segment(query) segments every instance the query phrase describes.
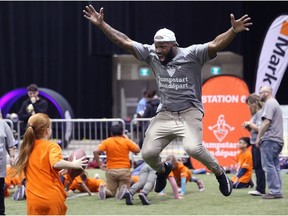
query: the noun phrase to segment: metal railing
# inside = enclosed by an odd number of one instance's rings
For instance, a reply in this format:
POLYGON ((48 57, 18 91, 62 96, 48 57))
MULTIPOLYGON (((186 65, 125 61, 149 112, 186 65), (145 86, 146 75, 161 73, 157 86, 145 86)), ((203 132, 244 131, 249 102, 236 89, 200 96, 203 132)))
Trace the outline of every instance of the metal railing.
MULTIPOLYGON (((68 157, 72 152, 78 148, 82 148, 85 150, 87 157, 93 157, 93 152, 98 144, 103 140, 110 136, 110 127, 115 124, 122 124, 124 131, 125 129, 125 123, 123 119, 117 118, 106 119, 51 119, 52 125, 51 130, 52 128, 51 140, 57 142, 61 146, 63 155, 64 157, 68 157)), ((17 128, 19 135, 21 132, 21 128, 24 127, 23 122, 18 122, 17 128)), ((21 133, 23 134, 23 128, 21 133)), ((20 137, 19 140, 20 143, 20 137)))
MULTIPOLYGON (((124 120, 120 118, 112 118, 108 119, 102 118, 104 119, 51 119, 52 123, 52 135, 51 139, 58 143, 62 147, 63 155, 64 157, 68 157, 74 150, 80 147, 84 149, 88 157, 93 157, 93 152, 99 143, 110 136, 110 127, 115 124, 122 124, 124 130, 130 129, 127 135, 136 143, 141 147, 145 136, 145 132, 150 122, 151 118, 134 118, 127 127, 124 120)), ((161 153, 161 157, 167 157, 170 153, 179 158, 189 157, 183 149, 182 140, 179 138, 171 142, 161 153)), ((283 116, 284 136, 284 146, 280 156, 288 156, 288 116, 283 116)), ((20 125, 24 123, 18 122, 17 126, 17 130, 14 130, 20 144, 20 132, 21 134, 20 125)), ((133 160, 137 160, 141 159, 141 152, 137 155, 130 154, 130 158, 133 160)), ((16 128, 14 122, 9 119, 2 119, 7 122, 12 129, 16 128)))
POLYGON ((3 120, 9 125, 12 131, 14 130, 14 124, 12 120, 8 119, 1 119, 3 120))

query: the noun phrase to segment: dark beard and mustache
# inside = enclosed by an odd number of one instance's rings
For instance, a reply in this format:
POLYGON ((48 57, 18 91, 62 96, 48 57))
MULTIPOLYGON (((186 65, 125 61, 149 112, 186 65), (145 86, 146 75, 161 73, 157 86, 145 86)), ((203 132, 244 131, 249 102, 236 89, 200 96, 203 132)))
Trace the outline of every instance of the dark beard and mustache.
POLYGON ((165 57, 165 60, 160 62, 162 63, 161 64, 165 66, 174 58, 173 47, 171 47, 168 53, 165 57))

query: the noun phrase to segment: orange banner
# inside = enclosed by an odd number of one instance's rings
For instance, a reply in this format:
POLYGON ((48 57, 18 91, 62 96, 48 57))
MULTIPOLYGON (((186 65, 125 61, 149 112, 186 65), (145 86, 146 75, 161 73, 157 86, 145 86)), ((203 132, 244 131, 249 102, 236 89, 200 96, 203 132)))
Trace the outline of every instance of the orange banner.
MULTIPOLYGON (((245 82, 238 77, 230 76, 219 76, 208 79, 204 84, 203 89, 202 100, 205 113, 203 120, 203 144, 217 159, 220 165, 228 169, 236 166, 236 155, 238 151, 238 139, 243 136, 250 136, 249 132, 242 127, 242 123, 245 121, 250 120, 251 116, 248 106, 246 103, 246 99, 249 94, 248 88, 245 82)), ((201 163, 193 159, 192 160, 193 167, 196 169, 205 167, 201 163)))

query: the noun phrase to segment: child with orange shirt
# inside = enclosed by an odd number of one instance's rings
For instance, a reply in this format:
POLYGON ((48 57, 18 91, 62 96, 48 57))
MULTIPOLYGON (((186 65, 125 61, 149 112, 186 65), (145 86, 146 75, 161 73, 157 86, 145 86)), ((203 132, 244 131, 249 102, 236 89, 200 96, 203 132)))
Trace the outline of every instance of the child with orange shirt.
POLYGON ((59 171, 62 169, 83 169, 83 166, 87 166, 88 160, 83 157, 79 159, 74 159, 72 162, 63 160, 61 148, 56 142, 49 141, 51 134, 51 121, 47 115, 42 113, 38 113, 31 116, 28 120, 27 128, 24 135, 23 141, 21 145, 18 159, 14 167, 15 169, 15 174, 20 174, 24 171, 26 178, 26 195, 27 215, 62 215, 66 214, 67 208, 65 204, 66 193, 59 177, 59 171))
POLYGON ((74 179, 69 187, 69 189, 68 194, 70 195, 74 192, 72 191, 78 190, 81 192, 88 192, 90 196, 91 194, 91 192, 98 192, 99 190, 100 184, 105 185, 105 181, 101 179, 92 178, 87 176, 87 173, 83 172, 80 176, 75 177, 75 179, 74 179))
POLYGON ((16 186, 20 187, 22 185, 22 181, 25 177, 23 173, 19 176, 20 175, 13 175, 13 174, 15 171, 14 167, 11 167, 11 165, 7 165, 6 167, 7 175, 5 178, 4 194, 6 198, 7 197, 10 196, 10 193, 8 189, 12 187, 14 188, 16 186))
POLYGON ((129 153, 130 151, 136 154, 140 152, 139 146, 123 134, 123 129, 122 125, 118 124, 112 126, 110 130, 111 130, 112 137, 105 139, 97 148, 93 153, 94 155, 94 159, 101 169, 106 171, 106 187, 102 185, 100 186, 98 195, 100 200, 104 200, 107 198, 116 196, 118 200, 122 199, 125 194, 126 190, 130 188, 131 180, 131 166, 129 158, 129 153), (99 154, 106 152, 106 157, 107 163, 105 166, 100 159, 99 154), (118 187, 119 189, 118 194, 117 191, 118 187))
POLYGON ((241 137, 238 142, 240 151, 237 155, 237 174, 231 179, 233 183, 233 188, 249 188, 247 187, 253 188, 254 184, 252 180, 253 164, 252 159, 252 154, 250 146, 250 138, 248 137, 241 137))
POLYGON ((197 178, 193 177, 192 176, 191 172, 182 162, 178 161, 174 155, 169 155, 166 159, 166 161, 169 161, 172 165, 172 170, 168 176, 168 179, 172 187, 173 192, 175 200, 182 197, 180 196, 184 196, 186 192, 186 184, 189 182, 194 182, 197 184, 199 191, 204 191, 205 189, 203 181, 197 178), (180 189, 180 194, 177 193, 180 189), (179 190, 178 189, 179 186, 179 190))
POLYGON ((63 169, 59 171, 59 177, 61 181, 62 185, 63 183, 64 189, 65 189, 69 190, 69 186, 70 186, 73 180, 68 173, 68 170, 64 169, 63 169))

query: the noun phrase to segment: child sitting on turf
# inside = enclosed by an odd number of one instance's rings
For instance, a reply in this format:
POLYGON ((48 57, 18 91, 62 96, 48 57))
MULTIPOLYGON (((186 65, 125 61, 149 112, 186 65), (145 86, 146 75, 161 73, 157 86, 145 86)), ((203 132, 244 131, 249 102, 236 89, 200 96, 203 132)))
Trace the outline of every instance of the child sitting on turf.
POLYGON ((130 152, 136 154, 140 152, 139 146, 124 134, 123 126, 121 124, 117 124, 110 127, 111 133, 111 137, 104 140, 95 148, 97 149, 93 151, 94 159, 99 164, 100 168, 106 172, 106 188, 102 185, 100 186, 98 195, 99 199, 104 200, 111 197, 116 197, 117 200, 121 200, 130 186, 131 182, 131 166, 129 156, 130 152), (107 158, 106 164, 103 163, 99 155, 106 152, 107 158))
POLYGON ((197 185, 200 192, 204 191, 205 189, 203 181, 197 178, 193 177, 192 176, 191 172, 182 162, 178 161, 174 155, 169 155, 165 160, 171 162, 172 166, 172 170, 168 177, 168 179, 171 185, 175 199, 181 198, 181 196, 184 196, 186 192, 186 184, 189 182, 195 182, 197 185), (179 192, 180 190, 180 194, 178 194, 179 192))
POLYGON ((235 176, 231 179, 233 183, 233 188, 246 188, 250 187, 250 188, 254 187, 254 184, 252 180, 252 174, 253 168, 252 155, 250 145, 250 138, 246 137, 241 137, 238 142, 240 151, 237 155, 237 172, 235 176))

